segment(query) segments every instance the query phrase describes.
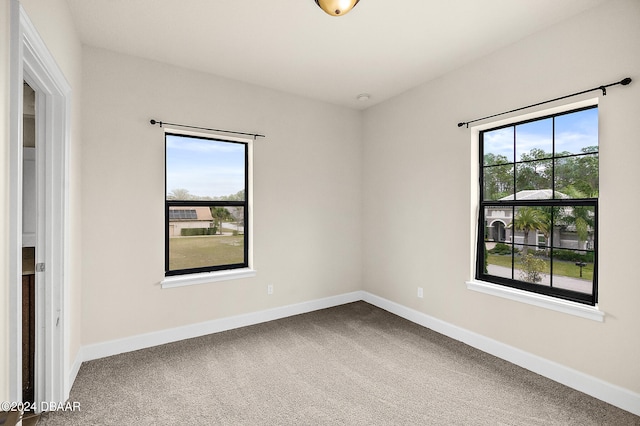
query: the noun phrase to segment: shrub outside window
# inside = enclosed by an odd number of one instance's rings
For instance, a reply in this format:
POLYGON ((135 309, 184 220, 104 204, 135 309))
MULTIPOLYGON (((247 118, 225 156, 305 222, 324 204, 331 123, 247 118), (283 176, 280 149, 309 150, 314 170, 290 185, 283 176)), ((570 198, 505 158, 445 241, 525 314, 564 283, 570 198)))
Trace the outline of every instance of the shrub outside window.
POLYGON ((597 300, 597 240, 599 178, 598 171, 598 108, 594 106, 480 131, 480 194, 476 270, 476 279, 595 306, 597 300))
POLYGON ((248 267, 248 148, 246 143, 214 138, 165 133, 166 158, 165 211, 165 276, 243 268, 248 267))

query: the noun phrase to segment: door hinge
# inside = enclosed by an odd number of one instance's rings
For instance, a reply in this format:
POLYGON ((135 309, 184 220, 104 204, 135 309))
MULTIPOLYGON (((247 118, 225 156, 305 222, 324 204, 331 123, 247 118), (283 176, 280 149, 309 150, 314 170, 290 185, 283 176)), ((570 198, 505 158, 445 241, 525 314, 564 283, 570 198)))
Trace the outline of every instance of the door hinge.
POLYGON ((36 272, 44 272, 45 270, 45 263, 37 263, 35 267, 36 272))

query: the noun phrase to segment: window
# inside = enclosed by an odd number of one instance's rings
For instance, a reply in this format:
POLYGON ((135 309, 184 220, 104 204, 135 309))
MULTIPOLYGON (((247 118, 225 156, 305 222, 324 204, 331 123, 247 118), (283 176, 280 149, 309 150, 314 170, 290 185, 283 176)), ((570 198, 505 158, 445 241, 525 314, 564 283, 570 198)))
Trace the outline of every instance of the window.
POLYGON ((165 206, 165 276, 248 268, 249 264, 249 207, 248 203, 249 179, 249 164, 248 143, 238 141, 170 133, 165 133, 166 159, 165 206))
POLYGON ((594 306, 597 301, 597 282, 598 166, 598 112, 597 105, 481 131, 479 135, 480 190, 476 271, 476 278, 480 280, 594 306))

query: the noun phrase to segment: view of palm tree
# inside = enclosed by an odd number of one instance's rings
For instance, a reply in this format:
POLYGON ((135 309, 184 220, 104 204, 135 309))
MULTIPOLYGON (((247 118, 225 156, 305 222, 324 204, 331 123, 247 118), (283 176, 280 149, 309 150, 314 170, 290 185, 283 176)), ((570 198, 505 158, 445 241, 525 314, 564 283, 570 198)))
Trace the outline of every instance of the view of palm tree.
MULTIPOLYGON (((519 207, 513 221, 509 226, 516 230, 523 232, 524 240, 525 242, 529 241, 529 232, 532 230, 544 230, 548 233, 549 225, 547 219, 541 210, 534 207, 519 207)), ((522 250, 523 256, 527 255, 529 246, 525 244, 522 250)))
POLYGON ((594 294, 595 272, 596 207, 599 190, 598 165, 597 108, 593 107, 573 112, 481 132, 482 159, 481 216, 480 226, 484 226, 484 261, 480 263, 481 272, 489 277, 493 276, 554 287, 560 287, 581 293, 594 294))

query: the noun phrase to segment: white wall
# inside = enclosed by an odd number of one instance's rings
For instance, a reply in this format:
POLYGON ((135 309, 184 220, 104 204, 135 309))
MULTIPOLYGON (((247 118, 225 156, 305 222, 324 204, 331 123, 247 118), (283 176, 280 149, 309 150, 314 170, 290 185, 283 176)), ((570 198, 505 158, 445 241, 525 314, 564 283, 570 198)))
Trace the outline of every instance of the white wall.
POLYGON ((640 389, 640 340, 637 333, 640 326, 637 242, 640 238, 640 224, 636 217, 640 207, 640 196, 635 187, 640 180, 638 132, 635 124, 640 114, 640 3, 636 0, 615 0, 533 36, 364 112, 363 281, 365 290, 427 314, 638 393, 640 389), (630 86, 610 88, 607 97, 600 96, 600 218, 599 307, 607 314, 604 324, 466 290, 465 281, 471 278, 469 252, 472 224, 476 222, 470 211, 473 181, 470 129, 456 127, 457 123, 609 83, 630 76, 635 80, 630 86), (424 287, 424 300, 416 297, 417 286, 424 287))
POLYGON ((309 100, 197 72, 92 48, 85 48, 83 72, 83 235, 83 321, 82 343, 87 345, 344 293, 361 288, 361 130, 360 112, 309 100), (162 128, 148 124, 151 118, 175 123, 261 133, 268 137, 256 140, 254 151, 254 254, 257 277, 162 290, 159 285, 164 276, 164 142, 162 128), (274 295, 267 296, 267 284, 274 285, 274 295), (121 225, 116 233, 113 229, 115 222, 121 225))
MULTIPOLYGON (((10 9, 8 1, 2 1, 0 5, 0 172, 0 205, 9 206, 9 83, 10 29, 10 9)), ((9 299, 9 239, 3 237, 0 241, 0 401, 5 401, 9 399, 9 299)), ((0 208, 0 233, 4 236, 9 235, 9 213, 7 208, 0 208)))

